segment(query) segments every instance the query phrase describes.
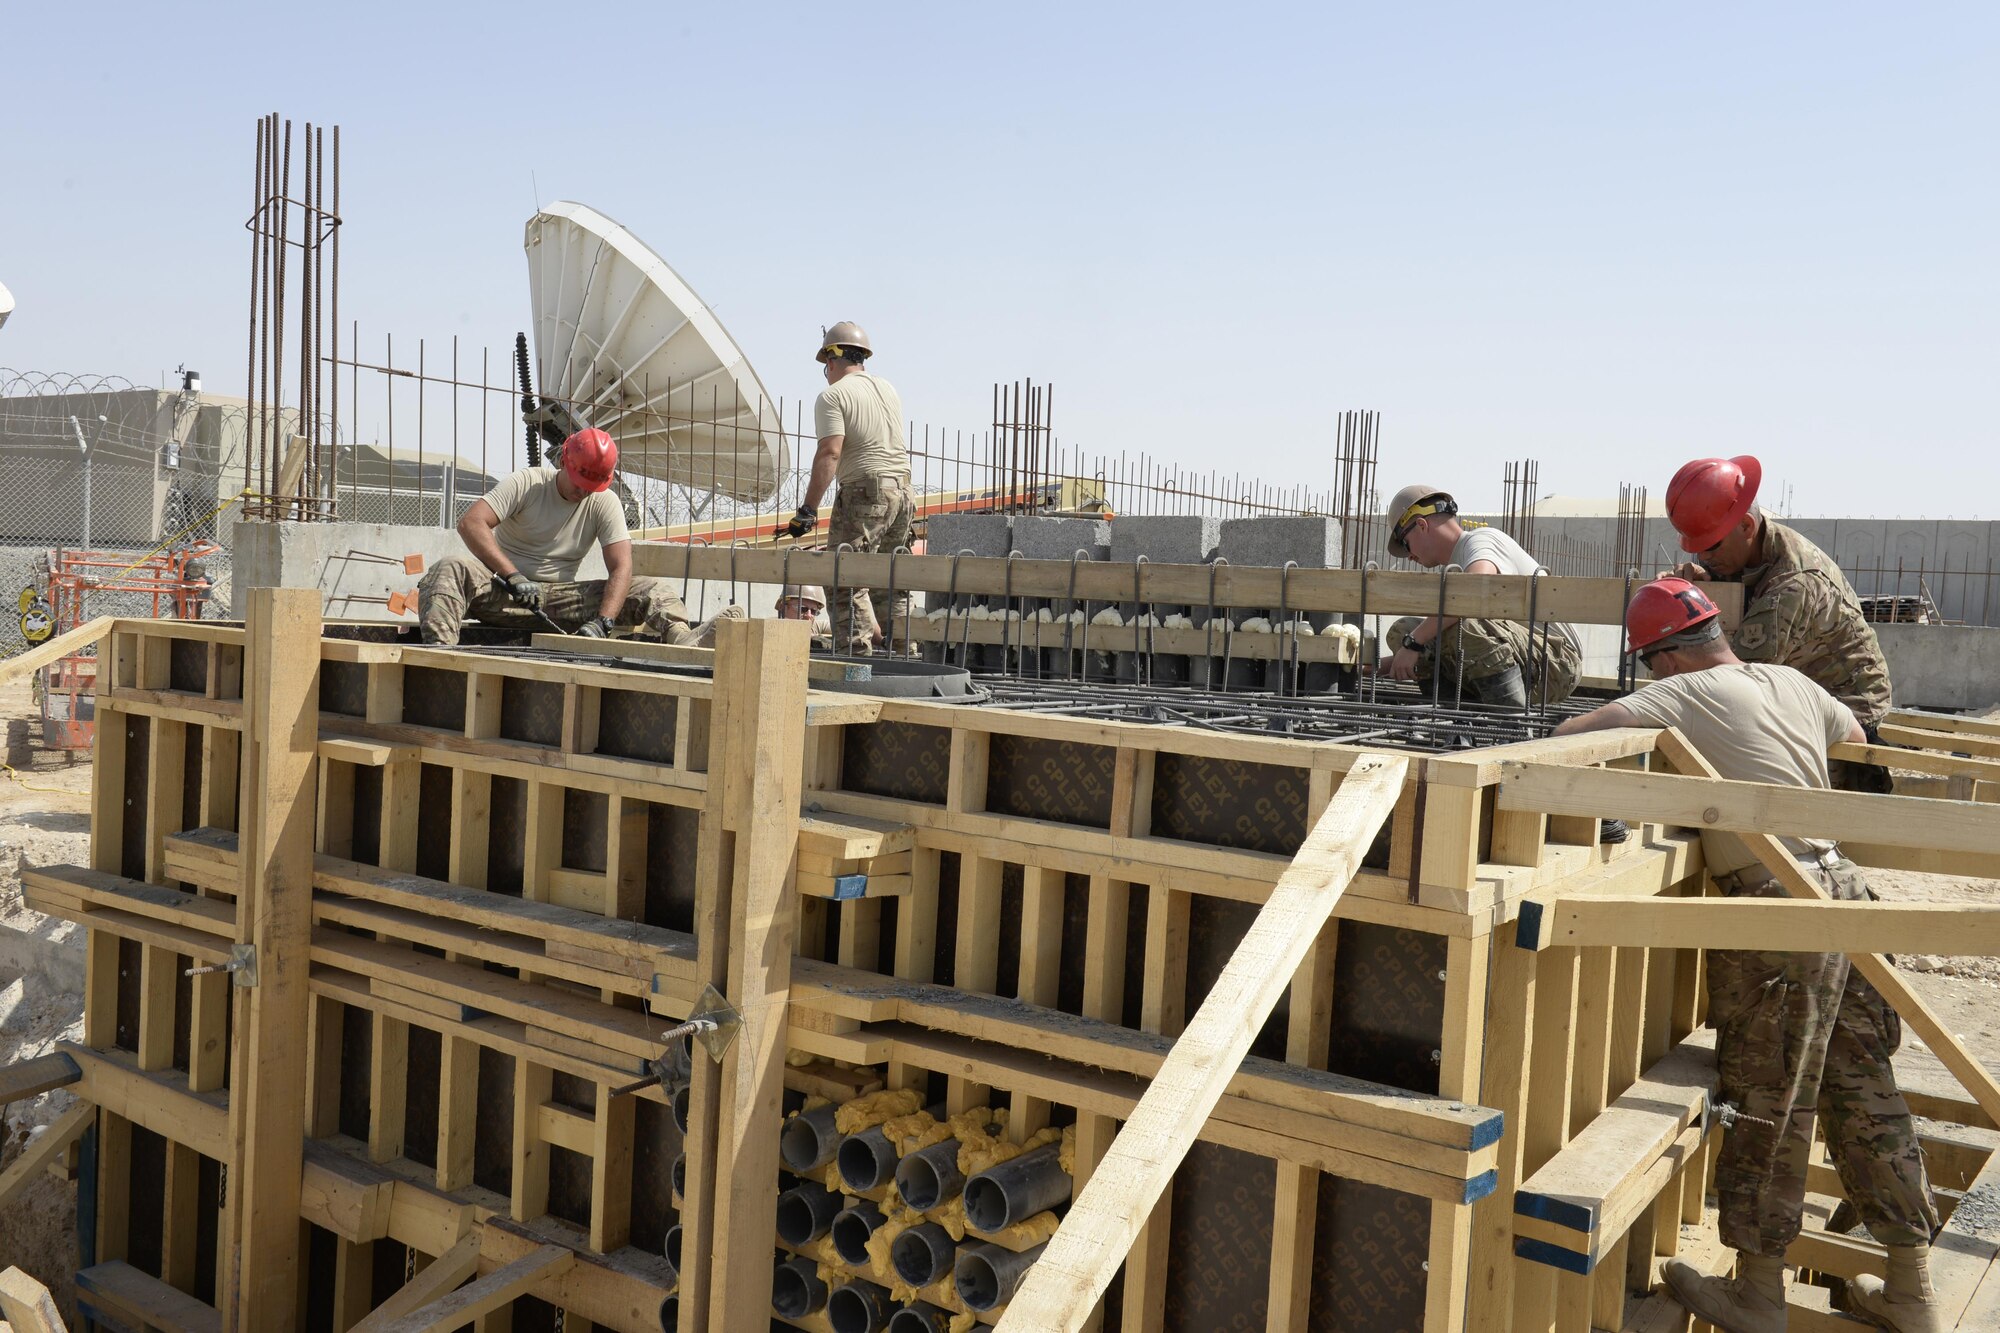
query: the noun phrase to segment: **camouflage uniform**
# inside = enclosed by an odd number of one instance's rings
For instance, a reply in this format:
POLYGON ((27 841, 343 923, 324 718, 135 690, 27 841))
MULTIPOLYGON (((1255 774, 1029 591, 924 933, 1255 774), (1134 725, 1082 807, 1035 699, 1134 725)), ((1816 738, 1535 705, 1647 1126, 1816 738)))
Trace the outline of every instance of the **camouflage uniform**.
MULTIPOLYGON (((913 506, 907 475, 864 476, 840 483, 830 515, 828 544, 835 549, 846 543, 856 552, 890 552, 911 545, 913 506)), ((878 630, 893 614, 898 625, 907 618, 910 602, 908 591, 898 588, 892 608, 884 589, 870 589, 867 599, 859 599, 851 589, 832 588, 830 612, 837 644, 844 636, 850 653, 871 653, 878 630)))
MULTIPOLYGON (((1856 595, 1835 562, 1795 531, 1766 517, 1763 521, 1764 564, 1746 569, 1735 581, 1742 582, 1745 602, 1743 619, 1731 636, 1733 650, 1742 661, 1783 664, 1798 670, 1847 706, 1871 736, 1891 706, 1891 684, 1885 658, 1873 627, 1865 620, 1856 595)), ((1829 773, 1835 789, 1887 792, 1892 790, 1885 769, 1833 760, 1829 773)))
MULTIPOLYGON (((511 598, 504 580, 475 560, 453 557, 434 564, 419 583, 419 625, 424 643, 456 645, 466 619, 508 628, 547 632, 549 624, 511 598)), ((638 628, 650 636, 671 644, 693 638, 684 604, 670 590, 667 580, 634 576, 616 619, 616 625, 638 628)), ((570 633, 599 615, 605 580, 543 583, 542 613, 570 633)))
MULTIPOLYGON (((1529 702, 1555 704, 1569 698, 1580 680, 1580 655, 1576 644, 1560 625, 1536 628, 1531 644, 1528 624, 1488 619, 1460 619, 1420 652, 1415 683, 1428 690, 1440 647, 1443 651, 1442 689, 1456 695, 1459 679, 1458 657, 1463 656, 1463 678, 1467 694, 1492 703, 1509 702, 1481 692, 1479 685, 1517 668, 1529 702), (1546 637, 1546 680, 1537 677, 1533 665, 1546 637)), ((1422 621, 1416 617, 1403 617, 1389 627, 1386 646, 1393 652, 1422 621)))
MULTIPOLYGON (((1780 1257, 1799 1232, 1816 1111, 1845 1193, 1877 1241, 1890 1246, 1928 1244, 1938 1222, 1909 1110, 1895 1082, 1890 1060, 1901 1039, 1900 1019, 1877 991, 1839 954, 1715 950, 1707 953, 1710 1020, 1717 1029, 1721 1100, 1770 1125, 1741 1121, 1727 1131, 1716 1171, 1721 1237, 1727 1245, 1746 1253, 1780 1257)), ((1833 898, 1855 902, 1871 896, 1860 869, 1838 858, 1816 871, 1833 898)), ((1718 880, 1729 896, 1785 897, 1782 887, 1759 865, 1718 880)))

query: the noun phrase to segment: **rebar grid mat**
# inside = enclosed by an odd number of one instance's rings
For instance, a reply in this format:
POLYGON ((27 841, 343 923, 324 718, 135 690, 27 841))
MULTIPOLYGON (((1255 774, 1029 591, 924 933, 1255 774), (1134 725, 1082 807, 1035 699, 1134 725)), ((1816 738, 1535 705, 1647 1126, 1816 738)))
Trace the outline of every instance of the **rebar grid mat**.
POLYGON ((1371 699, 1339 694, 1282 695, 1263 691, 1215 691, 1205 687, 1031 679, 1009 676, 979 676, 976 682, 992 695, 989 707, 1095 720, 1141 723, 1443 753, 1545 738, 1558 722, 1596 707, 1597 699, 1579 699, 1533 711, 1468 702, 1434 703, 1415 687, 1385 681, 1371 699))

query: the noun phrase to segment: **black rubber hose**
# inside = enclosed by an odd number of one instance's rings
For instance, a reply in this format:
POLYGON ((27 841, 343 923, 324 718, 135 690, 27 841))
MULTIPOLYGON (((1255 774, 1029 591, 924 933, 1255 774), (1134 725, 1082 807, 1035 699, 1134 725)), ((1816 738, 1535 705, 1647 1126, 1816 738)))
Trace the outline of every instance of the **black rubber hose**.
MULTIPOLYGON (((531 377, 527 335, 523 332, 517 332, 515 347, 516 368, 521 390, 521 409, 524 415, 535 412, 537 405, 531 377)), ((533 467, 539 466, 541 461, 539 431, 533 422, 524 422, 525 438, 528 466, 533 467)))

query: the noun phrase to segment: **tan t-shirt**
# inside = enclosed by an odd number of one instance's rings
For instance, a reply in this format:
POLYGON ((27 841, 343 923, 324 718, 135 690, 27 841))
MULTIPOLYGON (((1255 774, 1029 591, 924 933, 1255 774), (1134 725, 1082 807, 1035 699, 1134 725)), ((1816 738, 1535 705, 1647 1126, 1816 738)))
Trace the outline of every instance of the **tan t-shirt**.
POLYGON ((833 435, 845 435, 835 480, 845 483, 867 477, 910 476, 910 466, 905 440, 902 405, 895 389, 885 380, 864 371, 851 372, 822 392, 815 403, 815 434, 820 440, 833 435))
MULTIPOLYGON (((1740 664, 1708 668, 1649 683, 1619 702, 1644 723, 1677 727, 1725 779, 1818 789, 1829 789, 1827 748, 1846 739, 1855 723, 1851 711, 1802 673, 1776 664, 1740 664)), ((1755 863, 1756 859, 1736 835, 1703 830, 1702 837, 1710 874, 1720 876, 1755 863)), ((1834 845, 1825 840, 1786 838, 1784 842, 1795 857, 1810 860, 1834 845)))
POLYGON ((587 495, 575 505, 563 499, 557 485, 557 469, 547 465, 514 471, 483 498, 501 520, 495 529, 496 542, 521 573, 533 580, 544 582, 572 582, 581 560, 595 547, 630 540, 623 508, 612 490, 587 495))

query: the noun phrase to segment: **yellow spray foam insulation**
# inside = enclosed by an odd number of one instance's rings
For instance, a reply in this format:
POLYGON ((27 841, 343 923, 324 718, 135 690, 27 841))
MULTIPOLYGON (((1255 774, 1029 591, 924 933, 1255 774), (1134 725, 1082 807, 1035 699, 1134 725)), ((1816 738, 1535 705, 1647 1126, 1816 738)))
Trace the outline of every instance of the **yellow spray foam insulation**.
POLYGON ((930 1218, 944 1228, 955 1243, 962 1242, 967 1234, 967 1221, 964 1209, 962 1192, 943 1205, 931 1211, 930 1218))
POLYGON ((977 1314, 967 1311, 952 1316, 948 1325, 949 1333, 971 1333, 978 1325, 977 1314))
MULTIPOLYGON (((910 1227, 921 1224, 924 1220, 921 1214, 905 1207, 893 1213, 884 1207, 885 1222, 873 1232, 868 1241, 866 1247, 871 1264, 876 1272, 894 1274, 894 1269, 891 1254, 891 1248, 895 1239, 910 1227)), ((906 1304, 914 1297, 898 1294, 895 1299, 906 1304)), ((899 1292, 905 1289, 899 1278, 892 1286, 899 1292)))
POLYGON ((922 1095, 914 1089, 896 1089, 879 1091, 854 1098, 840 1106, 835 1115, 835 1127, 842 1135, 851 1135, 919 1110, 923 1103, 922 1095))
POLYGON ((1063 1137, 1063 1131, 1052 1127, 1043 1129, 1018 1145, 997 1135, 980 1134, 973 1138, 961 1133, 961 1148, 958 1161, 960 1172, 968 1179, 979 1172, 989 1169, 1035 1148, 1060 1141, 1063 1137))
POLYGON ((1075 1155, 1075 1130, 1073 1125, 1063 1128, 1058 1158, 1060 1167, 1065 1174, 1074 1175, 1075 1155))
POLYGON ((1051 1238, 1059 1227, 1061 1221, 1052 1210, 1044 1211, 996 1232, 980 1234, 1008 1249, 1019 1251, 1031 1248, 1051 1238))
POLYGON ((822 1096, 807 1094, 798 1111, 785 1118, 794 1118, 798 1115, 832 1104, 828 1098, 822 1096))
POLYGON ((786 1051, 786 1065, 793 1067, 803 1067, 814 1063, 817 1058, 812 1052, 794 1049, 786 1051))

